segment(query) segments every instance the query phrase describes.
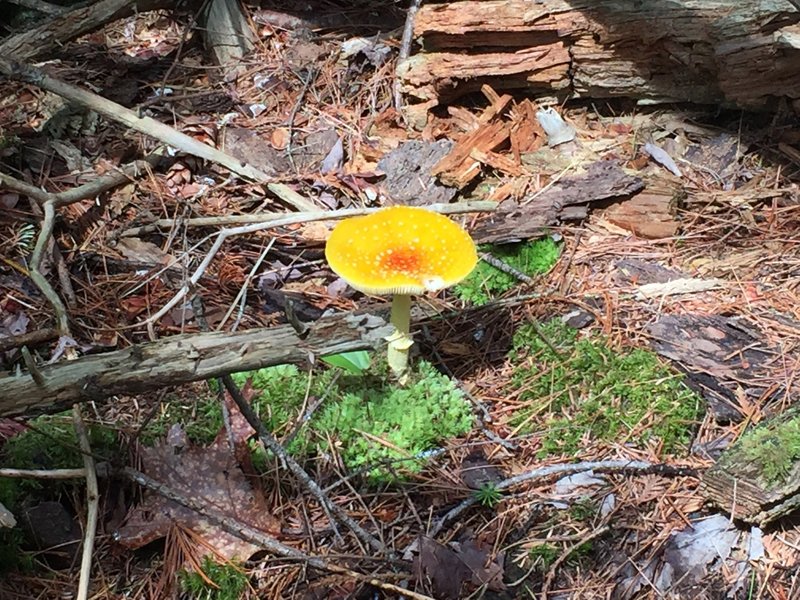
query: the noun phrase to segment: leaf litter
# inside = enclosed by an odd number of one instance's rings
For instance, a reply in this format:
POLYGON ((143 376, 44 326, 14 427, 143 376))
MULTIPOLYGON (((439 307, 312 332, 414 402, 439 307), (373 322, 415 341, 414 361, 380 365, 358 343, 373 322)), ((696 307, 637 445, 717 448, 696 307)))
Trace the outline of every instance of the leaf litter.
MULTIPOLYGON (((209 446, 193 445, 180 424, 172 425, 165 439, 152 446, 140 448, 143 473, 171 488, 183 496, 220 514, 235 519, 267 534, 280 537, 281 524, 272 514, 262 490, 253 486, 245 471, 253 472, 246 440, 254 433, 232 401, 227 401, 226 406, 230 419, 230 427, 223 427, 209 446)), ((186 530, 199 543, 193 548, 196 554, 188 564, 198 564, 207 554, 219 561, 246 560, 261 548, 225 531, 202 515, 154 492, 147 491, 142 502, 130 510, 123 526, 114 534, 118 542, 127 548, 136 549, 167 536, 176 528, 186 530)))

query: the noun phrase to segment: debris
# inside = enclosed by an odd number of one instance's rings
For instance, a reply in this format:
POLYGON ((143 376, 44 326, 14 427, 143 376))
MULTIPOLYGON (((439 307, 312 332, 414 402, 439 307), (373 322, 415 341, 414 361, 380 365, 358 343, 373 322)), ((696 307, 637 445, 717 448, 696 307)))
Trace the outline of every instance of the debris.
POLYGON ((454 145, 451 140, 444 139, 433 142, 426 142, 413 140, 402 143, 397 148, 386 155, 378 162, 378 169, 386 175, 381 185, 390 203, 405 204, 415 206, 424 206, 435 203, 446 203, 451 201, 457 193, 457 188, 442 185, 432 174, 433 168, 450 152, 454 145))
POLYGON ((489 590, 498 591, 505 589, 503 582, 504 558, 503 554, 499 554, 492 560, 488 551, 481 548, 472 540, 452 544, 448 547, 426 536, 420 536, 418 544, 419 555, 414 560, 415 573, 418 582, 429 587, 436 598, 449 599, 458 599, 463 598, 478 587, 486 585, 489 590))
POLYGON ((709 408, 719 422, 738 421, 743 417, 738 394, 742 392, 747 398, 762 398, 770 384, 772 377, 764 377, 765 370, 771 363, 770 358, 772 350, 768 348, 759 331, 750 327, 745 320, 716 316, 689 315, 666 315, 646 328, 646 332, 651 338, 651 345, 657 353, 674 361, 686 371, 686 384, 701 393, 709 404, 709 408))
POLYGON ((727 284, 723 280, 717 279, 707 279, 681 278, 662 283, 653 283, 642 285, 638 288, 637 295, 637 299, 657 299, 669 296, 682 295, 696 293, 723 288, 727 284))
POLYGON ((603 217, 613 224, 627 230, 640 237, 656 239, 675 237, 681 224, 673 217, 673 197, 669 195, 645 191, 637 194, 631 198, 613 204, 604 211, 603 217))
POLYGON ((536 118, 547 136, 547 144, 552 147, 575 140, 576 135, 576 129, 564 121, 561 115, 552 108, 539 110, 536 114, 536 118))
MULTIPOLYGON (((148 448, 142 448, 143 471, 151 477, 170 486, 176 492, 205 504, 215 511, 246 523, 251 527, 274 536, 280 534, 280 524, 271 514, 263 496, 252 487, 236 460, 235 455, 226 438, 226 430, 222 429, 213 443, 206 447, 196 446, 189 441, 180 425, 173 425, 165 441, 148 448)), ((196 512, 152 492, 146 492, 143 502, 131 509, 124 524, 116 533, 116 540, 127 548, 135 549, 166 536, 174 526, 189 530, 203 542, 196 546, 198 559, 210 553, 223 560, 247 560, 259 547, 225 531, 196 512)))
POLYGON ((468 488, 476 490, 481 488, 486 485, 496 484, 503 480, 504 476, 501 470, 487 460, 482 450, 475 450, 465 457, 461 463, 460 474, 463 482, 468 488))
POLYGON ((677 177, 683 177, 682 173, 674 161, 668 153, 659 147, 649 141, 642 147, 643 151, 649 155, 653 160, 665 168, 677 177))
POLYGON ((582 174, 564 177, 520 204, 510 201, 504 202, 497 211, 478 223, 474 235, 477 243, 507 243, 521 241, 540 236, 545 228, 570 220, 579 220, 587 217, 589 204, 635 193, 644 188, 644 182, 639 178, 628 174, 612 161, 598 161, 590 164, 582 174))
POLYGON ((705 498, 723 510, 731 513, 733 518, 756 524, 761 527, 800 509, 800 415, 797 410, 790 409, 748 431, 730 448, 724 451, 715 465, 705 473, 701 481, 700 492, 705 498))

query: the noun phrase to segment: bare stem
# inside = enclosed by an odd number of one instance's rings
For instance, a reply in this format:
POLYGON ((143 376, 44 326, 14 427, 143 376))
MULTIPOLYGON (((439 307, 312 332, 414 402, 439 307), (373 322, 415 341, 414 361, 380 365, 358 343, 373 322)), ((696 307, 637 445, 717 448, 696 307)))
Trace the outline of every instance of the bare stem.
POLYGON ((398 378, 400 383, 404 383, 408 374, 409 351, 414 342, 410 334, 411 296, 406 294, 395 294, 392 301, 391 318, 391 324, 395 327, 395 331, 388 339, 388 362, 391 370, 398 378))

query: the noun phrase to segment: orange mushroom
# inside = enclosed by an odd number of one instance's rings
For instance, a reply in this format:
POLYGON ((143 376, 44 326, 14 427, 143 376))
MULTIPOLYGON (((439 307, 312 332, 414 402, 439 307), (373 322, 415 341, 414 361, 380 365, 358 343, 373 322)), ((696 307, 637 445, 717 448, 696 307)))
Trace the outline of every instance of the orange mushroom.
POLYGON ((414 344, 410 334, 410 319, 411 295, 444 289, 459 282, 473 270, 478 258, 474 243, 466 231, 447 217, 423 208, 397 206, 379 210, 369 215, 342 220, 334 229, 327 242, 325 252, 329 264, 334 271, 354 288, 366 294, 393 295, 391 321, 396 330, 389 338, 388 356, 390 368, 403 381, 407 376, 409 348, 414 344))

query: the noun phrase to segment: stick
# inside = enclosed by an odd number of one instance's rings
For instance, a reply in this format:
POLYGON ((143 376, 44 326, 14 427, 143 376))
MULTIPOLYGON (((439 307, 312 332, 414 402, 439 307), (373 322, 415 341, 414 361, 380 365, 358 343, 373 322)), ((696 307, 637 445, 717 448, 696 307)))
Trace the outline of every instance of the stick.
MULTIPOLYGON (((359 208, 357 209, 343 209, 332 211, 317 211, 302 213, 295 213, 289 216, 275 213, 262 213, 191 218, 181 220, 180 225, 187 227, 206 227, 235 225, 255 223, 264 224, 291 219, 287 224, 293 224, 323 220, 332 220, 364 215, 376 212, 379 208, 359 208)), ((433 204, 424 208, 443 214, 451 215, 474 212, 493 212, 497 207, 497 203, 490 201, 475 201, 451 204, 433 204)), ((176 223, 176 219, 159 219, 149 224, 128 229, 119 233, 116 237, 136 237, 174 227, 176 223)))
POLYGON ((92 557, 97 524, 99 501, 99 493, 94 461, 85 425, 82 419, 79 405, 73 406, 73 416, 74 426, 83 456, 87 491, 87 517, 84 535, 79 584, 76 600, 87 600, 91 575, 92 557))
POLYGON ((274 184, 268 174, 231 156, 176 130, 169 126, 149 117, 141 117, 133 111, 121 105, 79 87, 54 78, 34 66, 0 56, 0 72, 10 78, 30 83, 98 113, 109 119, 123 124, 141 133, 151 136, 168 145, 193 155, 222 165, 234 173, 248 180, 267 184, 267 188, 296 209, 303 211, 316 210, 316 206, 283 184, 274 184))
POLYGON ((152 490, 173 501, 193 510, 206 517, 230 533, 260 546, 274 554, 285 558, 301 560, 314 567, 323 570, 347 575, 365 583, 417 600, 435 600, 432 598, 412 591, 362 574, 333 564, 321 557, 310 556, 296 549, 281 543, 273 537, 252 528, 232 518, 210 510, 195 499, 182 496, 167 486, 130 467, 125 467, 122 472, 126 477, 142 486, 152 490))
POLYGON ((239 389, 228 374, 221 378, 225 387, 249 424, 257 433, 263 444, 271 451, 276 454, 302 484, 320 503, 327 511, 347 527, 363 542, 376 551, 386 554, 387 550, 384 544, 365 530, 340 507, 332 501, 318 485, 270 433, 242 395, 239 389))
MULTIPOLYGON (((334 211, 317 211, 309 213, 302 213, 285 216, 278 216, 265 222, 260 222, 235 228, 221 230, 211 248, 190 278, 171 299, 159 310, 140 324, 147 325, 151 339, 156 338, 153 325, 186 297, 189 292, 196 286, 226 239, 233 236, 252 233, 282 226, 297 224, 314 221, 339 219, 368 213, 380 209, 343 209, 334 211)), ((433 205, 426 208, 445 214, 454 214, 466 212, 482 212, 495 210, 497 203, 486 201, 472 202, 474 203, 433 205)))
POLYGON ((33 413, 56 412, 71 407, 74 403, 102 399, 118 394, 138 394, 184 383, 218 377, 224 374, 279 364, 306 364, 318 356, 381 347, 392 328, 381 317, 363 313, 344 313, 335 316, 322 318, 311 324, 306 335, 301 339, 290 325, 254 329, 242 332, 177 335, 156 342, 141 344, 108 353, 83 356, 77 359, 38 366, 38 374, 45 385, 38 385, 31 374, 0 376, 0 416, 29 415, 33 413))
MULTIPOLYGON (((557 464, 531 470, 506 479, 495 486, 497 490, 503 490, 531 480, 545 478, 557 475, 592 470, 600 472, 628 472, 644 474, 656 472, 666 475, 691 476, 696 474, 693 470, 665 464, 652 463, 644 461, 614 460, 607 461, 583 462, 568 464, 557 464)), ((463 501, 435 522, 428 535, 433 537, 442 531, 447 524, 477 502, 477 498, 473 495, 463 501)))
MULTIPOLYGON (((400 49, 396 65, 399 67, 403 61, 409 58, 412 41, 415 18, 421 4, 422 0, 414 0, 408 9, 402 37, 400 49)), ((394 101, 394 105, 399 117, 402 117, 403 102, 402 98, 400 78, 396 71, 393 87, 394 101)))

